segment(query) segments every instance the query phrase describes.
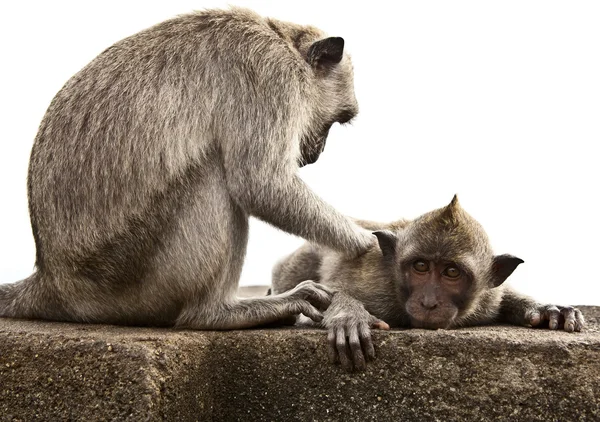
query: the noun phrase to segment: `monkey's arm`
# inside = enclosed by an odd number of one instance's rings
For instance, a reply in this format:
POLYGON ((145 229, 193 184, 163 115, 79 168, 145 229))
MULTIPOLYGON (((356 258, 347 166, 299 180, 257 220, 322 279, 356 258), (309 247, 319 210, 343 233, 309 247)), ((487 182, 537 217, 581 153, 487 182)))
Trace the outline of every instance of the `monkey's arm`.
POLYGON ((584 318, 579 309, 568 306, 562 306, 547 304, 541 304, 526 296, 518 293, 508 287, 504 287, 502 299, 498 316, 498 321, 512 324, 536 327, 541 326, 546 326, 552 330, 563 329, 568 332, 579 331, 584 327, 584 318))
POLYGON ((262 180, 248 183, 248 189, 244 188, 240 191, 235 191, 238 200, 250 214, 287 232, 347 254, 354 256, 364 253, 376 240, 370 232, 360 227, 345 216, 341 214, 311 191, 297 174, 291 175, 281 174, 271 176, 262 180))
MULTIPOLYGON (((248 123, 244 131, 248 134, 240 139, 239 133, 225 134, 231 141, 225 145, 223 153, 225 176, 229 194, 236 203, 243 208, 245 212, 287 232, 352 256, 363 254, 376 240, 371 232, 359 226, 350 219, 337 211, 313 192, 298 175, 297 157, 293 153, 293 139, 298 136, 288 127, 291 123, 274 120, 264 125, 248 123)), ((268 110, 275 116, 281 115, 283 110, 268 110)), ((273 101, 268 101, 263 106, 273 108, 273 101)), ((290 98, 279 98, 282 104, 289 102, 290 98)))

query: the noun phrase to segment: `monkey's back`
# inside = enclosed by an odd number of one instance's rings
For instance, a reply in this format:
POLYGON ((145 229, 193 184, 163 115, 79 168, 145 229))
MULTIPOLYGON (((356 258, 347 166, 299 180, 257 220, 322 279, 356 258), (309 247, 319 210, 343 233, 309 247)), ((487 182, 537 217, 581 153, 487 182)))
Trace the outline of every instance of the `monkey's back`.
MULTIPOLYGON (((302 57, 275 31, 267 20, 247 10, 234 9, 230 11, 208 11, 181 16, 157 25, 116 43, 107 49, 68 81, 53 100, 42 122, 32 150, 28 180, 29 207, 37 254, 36 262, 39 269, 45 271, 66 265, 95 269, 91 258, 113 251, 118 268, 117 256, 130 260, 149 253, 152 245, 169 232, 169 224, 176 224, 177 210, 188 192, 208 181, 221 152, 215 139, 227 136, 223 128, 243 124, 252 124, 263 118, 277 119, 264 104, 276 100, 280 104, 293 103, 307 87, 309 75, 302 57)), ((278 114, 292 113, 284 108, 278 114)))

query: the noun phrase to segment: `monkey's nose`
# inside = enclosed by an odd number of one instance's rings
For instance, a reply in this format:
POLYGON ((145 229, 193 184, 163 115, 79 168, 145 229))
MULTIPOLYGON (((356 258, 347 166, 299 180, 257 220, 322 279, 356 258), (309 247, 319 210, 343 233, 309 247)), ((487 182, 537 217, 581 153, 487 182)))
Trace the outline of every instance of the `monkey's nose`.
POLYGON ((430 311, 435 309, 438 305, 437 301, 432 301, 426 299, 421 301, 421 306, 425 309, 430 311))

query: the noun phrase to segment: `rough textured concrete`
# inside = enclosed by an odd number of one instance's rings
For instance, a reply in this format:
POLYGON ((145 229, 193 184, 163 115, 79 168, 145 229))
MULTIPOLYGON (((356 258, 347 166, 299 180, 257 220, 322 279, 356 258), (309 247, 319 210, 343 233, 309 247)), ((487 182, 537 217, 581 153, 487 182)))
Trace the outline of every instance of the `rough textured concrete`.
POLYGON ((531 421, 600 420, 600 308, 582 307, 589 324, 584 333, 576 334, 512 327, 489 327, 444 331, 407 330, 375 333, 378 358, 364 373, 348 374, 326 361, 326 333, 318 330, 280 329, 221 332, 200 332, 40 322, 0 319, 0 420, 164 420, 175 421, 196 420, 251 421, 258 420, 338 421, 518 420, 531 421))

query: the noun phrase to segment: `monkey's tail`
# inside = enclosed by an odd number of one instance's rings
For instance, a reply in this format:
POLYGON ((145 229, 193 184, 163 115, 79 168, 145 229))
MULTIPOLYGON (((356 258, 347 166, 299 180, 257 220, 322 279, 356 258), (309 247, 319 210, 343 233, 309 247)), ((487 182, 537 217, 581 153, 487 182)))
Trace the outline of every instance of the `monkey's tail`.
POLYGON ((15 292, 15 284, 0 284, 0 317, 12 317, 12 309, 14 308, 15 292))
POLYGON ((23 280, 9 284, 0 284, 0 317, 21 318, 26 318, 31 317, 31 309, 25 304, 32 304, 35 298, 33 293, 37 279, 37 274, 34 273, 33 275, 23 280))

